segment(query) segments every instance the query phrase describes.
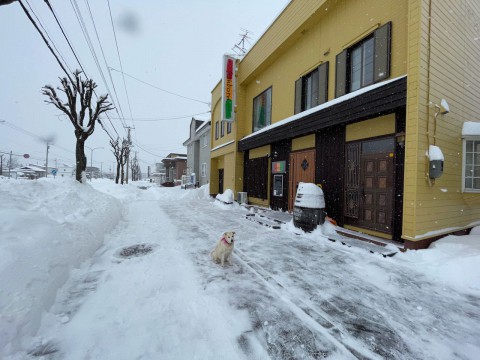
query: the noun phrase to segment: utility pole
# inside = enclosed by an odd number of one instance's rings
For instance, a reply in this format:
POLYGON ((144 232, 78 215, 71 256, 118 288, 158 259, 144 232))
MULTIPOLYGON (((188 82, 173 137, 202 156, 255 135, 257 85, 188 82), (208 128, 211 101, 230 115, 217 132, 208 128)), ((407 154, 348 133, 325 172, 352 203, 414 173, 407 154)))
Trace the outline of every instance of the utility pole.
POLYGON ((0 157, 0 175, 3 175, 3 158, 4 154, 1 154, 0 157))
POLYGON ((48 157, 49 149, 50 145, 49 147, 49 142, 47 141, 46 159, 45 173, 45 177, 48 177, 48 157))
POLYGON ((90 158, 91 162, 90 171, 90 181, 92 181, 93 175, 93 151, 97 149, 103 149, 103 147, 89 148, 91 147, 85 146, 86 148, 90 149, 91 153, 91 157, 90 158))

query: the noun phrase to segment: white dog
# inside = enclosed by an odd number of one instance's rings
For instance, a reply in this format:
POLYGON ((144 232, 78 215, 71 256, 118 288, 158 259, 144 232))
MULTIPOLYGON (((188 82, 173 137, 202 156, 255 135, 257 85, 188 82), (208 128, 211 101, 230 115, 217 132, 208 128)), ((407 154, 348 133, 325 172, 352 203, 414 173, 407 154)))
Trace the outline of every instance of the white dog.
POLYGON ((220 263, 223 267, 226 260, 231 264, 230 258, 232 254, 234 247, 235 236, 235 232, 231 231, 223 234, 221 239, 217 243, 215 249, 211 253, 212 258, 216 263, 220 263))

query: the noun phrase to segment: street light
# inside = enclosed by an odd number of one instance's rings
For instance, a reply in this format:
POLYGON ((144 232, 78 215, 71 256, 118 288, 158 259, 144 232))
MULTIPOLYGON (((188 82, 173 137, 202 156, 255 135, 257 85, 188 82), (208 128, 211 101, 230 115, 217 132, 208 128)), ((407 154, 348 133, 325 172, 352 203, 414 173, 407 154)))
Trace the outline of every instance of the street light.
POLYGON ((87 148, 91 150, 91 164, 90 177, 90 181, 92 181, 93 173, 93 151, 97 149, 103 149, 103 147, 101 147, 91 148, 87 146, 84 146, 87 148))

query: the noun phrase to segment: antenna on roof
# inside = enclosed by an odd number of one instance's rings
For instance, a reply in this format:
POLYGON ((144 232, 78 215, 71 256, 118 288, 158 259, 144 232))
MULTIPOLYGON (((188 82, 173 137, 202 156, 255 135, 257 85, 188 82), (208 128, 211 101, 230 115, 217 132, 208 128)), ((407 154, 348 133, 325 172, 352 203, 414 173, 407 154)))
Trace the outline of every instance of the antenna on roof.
POLYGON ((246 45, 251 45, 251 41, 250 43, 251 37, 248 35, 253 33, 247 29, 241 28, 242 33, 238 35, 241 37, 239 38, 241 38, 239 42, 233 46, 232 50, 239 56, 243 56, 246 54, 247 50, 246 45))

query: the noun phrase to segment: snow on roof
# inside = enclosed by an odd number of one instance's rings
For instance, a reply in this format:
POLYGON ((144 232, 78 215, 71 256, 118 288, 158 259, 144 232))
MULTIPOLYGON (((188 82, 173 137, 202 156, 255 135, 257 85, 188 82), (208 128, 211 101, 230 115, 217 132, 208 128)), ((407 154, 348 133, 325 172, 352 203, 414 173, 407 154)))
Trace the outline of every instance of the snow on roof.
POLYGON ((352 99, 365 93, 375 89, 381 87, 405 77, 407 76, 405 75, 365 87, 332 100, 294 115, 270 125, 259 130, 241 139, 244 140, 250 138, 272 129, 286 124, 309 115, 351 99, 352 99))
POLYGON ((463 124, 462 131, 462 136, 473 136, 480 135, 480 122, 466 122, 463 124))
POLYGON ((203 124, 202 124, 196 129, 196 133, 200 132, 201 130, 207 126, 210 122, 210 120, 205 120, 203 124))
POLYGON ((210 150, 212 152, 221 148, 229 145, 235 142, 235 140, 231 140, 233 141, 230 141, 226 143, 220 145, 210 150))
POLYGON ((28 165, 28 166, 21 167, 20 170, 31 170, 36 171, 45 172, 45 169, 43 168, 32 165, 28 165))
POLYGON ((170 161, 183 160, 187 160, 187 156, 174 156, 176 157, 166 158, 162 159, 163 162, 165 160, 170 161))
POLYGON ((194 120, 205 121, 209 121, 211 118, 210 114, 206 115, 201 116, 197 115, 193 117, 194 120))

